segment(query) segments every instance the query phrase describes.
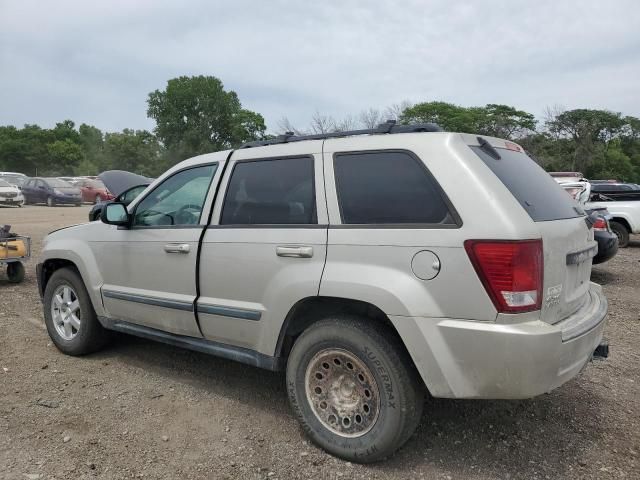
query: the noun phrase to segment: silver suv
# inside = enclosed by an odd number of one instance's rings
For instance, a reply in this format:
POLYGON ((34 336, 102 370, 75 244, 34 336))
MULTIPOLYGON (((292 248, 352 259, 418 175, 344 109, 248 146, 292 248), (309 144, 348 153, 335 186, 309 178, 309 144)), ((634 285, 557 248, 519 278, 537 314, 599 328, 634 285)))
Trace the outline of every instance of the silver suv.
POLYGON ((311 439, 332 454, 354 461, 371 462, 391 454, 409 438, 420 421, 426 392, 435 397, 509 399, 532 397, 554 389, 581 372, 601 343, 608 305, 599 286, 590 282, 591 263, 597 249, 589 216, 516 144, 501 139, 438 131, 433 125, 403 126, 388 124, 372 130, 306 137, 283 136, 234 150, 201 155, 174 166, 153 183, 127 207, 116 202, 106 205, 100 221, 54 231, 46 238, 38 275, 47 329, 55 345, 66 354, 83 355, 103 347, 112 329, 286 373, 287 390, 293 410, 311 439))

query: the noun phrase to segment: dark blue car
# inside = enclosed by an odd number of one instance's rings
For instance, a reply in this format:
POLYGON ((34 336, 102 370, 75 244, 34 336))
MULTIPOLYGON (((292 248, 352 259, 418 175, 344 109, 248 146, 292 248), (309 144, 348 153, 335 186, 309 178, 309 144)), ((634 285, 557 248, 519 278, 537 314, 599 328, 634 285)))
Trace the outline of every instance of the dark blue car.
POLYGON ((57 178, 47 178, 38 177, 31 178, 23 185, 22 192, 25 199, 25 204, 30 204, 45 203, 50 206, 69 204, 80 206, 82 202, 81 191, 69 183, 57 178))

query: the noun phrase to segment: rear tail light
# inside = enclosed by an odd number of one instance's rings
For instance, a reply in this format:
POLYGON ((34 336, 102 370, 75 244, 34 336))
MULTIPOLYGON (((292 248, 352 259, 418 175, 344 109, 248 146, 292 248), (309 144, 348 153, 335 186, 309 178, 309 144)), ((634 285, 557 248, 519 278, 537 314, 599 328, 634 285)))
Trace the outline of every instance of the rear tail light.
POLYGON ((471 261, 481 281, 499 313, 519 313, 537 310, 541 309, 543 273, 542 241, 539 239, 522 241, 480 240, 467 240, 464 244, 471 261))
POLYGON ((594 230, 608 231, 608 224, 606 219, 602 217, 597 217, 593 225, 594 230))

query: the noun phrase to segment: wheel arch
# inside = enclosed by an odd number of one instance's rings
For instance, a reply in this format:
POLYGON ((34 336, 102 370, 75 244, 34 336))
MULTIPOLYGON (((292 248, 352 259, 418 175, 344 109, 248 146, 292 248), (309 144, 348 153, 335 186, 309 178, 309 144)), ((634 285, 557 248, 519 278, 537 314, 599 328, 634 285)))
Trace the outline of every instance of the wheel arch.
POLYGON ((38 282, 41 295, 43 295, 47 284, 54 272, 62 268, 68 267, 73 269, 77 272, 86 288, 95 311, 99 315, 104 315, 104 309, 100 292, 102 282, 101 278, 97 272, 97 268, 93 268, 94 276, 91 275, 91 268, 84 264, 81 258, 73 251, 68 251, 66 255, 59 252, 49 251, 47 255, 42 260, 38 270, 38 282))
POLYGON ((630 234, 633 230, 628 219, 624 216, 614 215, 611 221, 617 222, 625 227, 630 234))
POLYGON ((419 373, 413 358, 406 345, 402 336, 390 318, 378 306, 365 301, 347 298, 324 296, 314 296, 301 299, 291 307, 281 327, 274 355, 286 359, 297 337, 308 328, 315 323, 330 316, 340 314, 352 314, 369 319, 386 328, 390 333, 398 338, 406 356, 411 362, 411 366, 419 373))

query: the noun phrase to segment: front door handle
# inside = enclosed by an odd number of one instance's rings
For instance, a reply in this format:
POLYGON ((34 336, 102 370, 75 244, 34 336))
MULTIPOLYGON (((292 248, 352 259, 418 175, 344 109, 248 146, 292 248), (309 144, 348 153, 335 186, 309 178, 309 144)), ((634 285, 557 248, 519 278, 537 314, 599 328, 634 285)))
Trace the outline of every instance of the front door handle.
POLYGON ((283 257, 304 258, 311 258, 313 255, 313 247, 309 246, 276 246, 276 252, 277 256, 283 257))
POLYGON ((185 254, 189 253, 190 249, 190 245, 185 243, 184 244, 174 243, 169 243, 164 246, 164 251, 168 253, 181 253, 185 254))

